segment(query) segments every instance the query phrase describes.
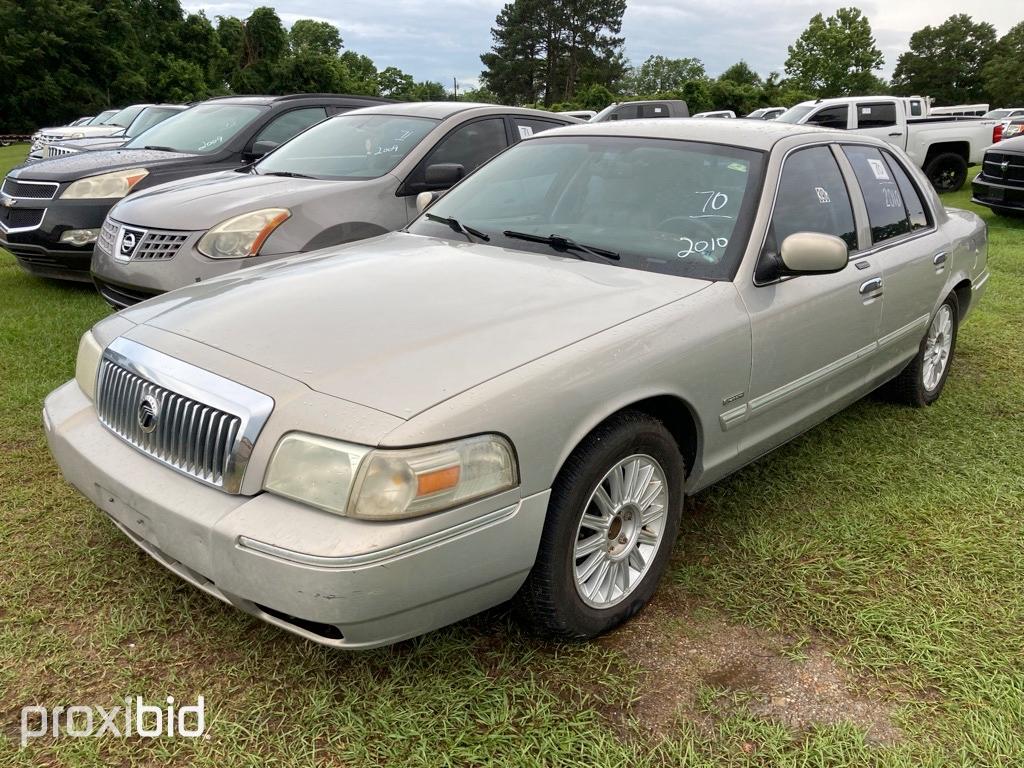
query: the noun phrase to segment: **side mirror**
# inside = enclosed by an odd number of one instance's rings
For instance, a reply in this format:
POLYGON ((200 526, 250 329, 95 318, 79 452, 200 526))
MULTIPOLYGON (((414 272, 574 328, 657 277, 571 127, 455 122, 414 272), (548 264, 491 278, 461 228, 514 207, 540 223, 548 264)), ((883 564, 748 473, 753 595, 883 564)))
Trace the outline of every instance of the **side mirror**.
POLYGON ((448 163, 441 163, 428 165, 425 170, 424 187, 428 190, 446 189, 454 185, 465 176, 465 168, 462 164, 448 163))
POLYGON ((782 264, 788 274, 819 274, 839 272, 845 268, 849 259, 847 244, 841 239, 833 235, 815 232, 798 232, 786 237, 781 246, 780 253, 782 264))
POLYGON ((421 214, 431 206, 441 195, 436 192, 425 191, 417 194, 415 201, 417 214, 421 214))
POLYGON ((278 147, 280 145, 276 142, 267 140, 263 140, 254 143, 249 154, 255 159, 261 158, 278 147))

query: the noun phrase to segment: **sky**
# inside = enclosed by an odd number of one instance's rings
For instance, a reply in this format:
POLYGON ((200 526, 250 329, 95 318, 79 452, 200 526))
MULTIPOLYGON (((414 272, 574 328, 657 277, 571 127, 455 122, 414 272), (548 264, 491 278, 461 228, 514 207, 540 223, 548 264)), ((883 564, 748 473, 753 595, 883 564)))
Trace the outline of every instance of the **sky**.
MULTIPOLYGON (((878 45, 886 58, 881 74, 888 79, 912 32, 928 24, 936 25, 954 13, 969 12, 963 0, 872 0, 823 3, 815 0, 628 0, 623 23, 626 56, 635 65, 657 53, 670 58, 693 57, 701 59, 712 77, 742 58, 762 75, 783 70, 787 46, 796 39, 816 12, 830 14, 842 5, 856 5, 868 16, 878 45)), ((418 80, 440 81, 450 89, 457 78, 460 89, 476 86, 482 66, 478 56, 491 48, 490 30, 504 0, 391 0, 379 6, 374 3, 331 0, 283 0, 204 2, 183 0, 188 11, 204 10, 211 19, 220 14, 244 18, 258 5, 273 6, 287 27, 300 17, 330 21, 341 31, 345 48, 371 57, 379 69, 395 65, 418 80)), ((989 0, 980 4, 973 19, 992 23, 1000 36, 1024 18, 1024 3, 1014 7, 1014 0, 989 0)))

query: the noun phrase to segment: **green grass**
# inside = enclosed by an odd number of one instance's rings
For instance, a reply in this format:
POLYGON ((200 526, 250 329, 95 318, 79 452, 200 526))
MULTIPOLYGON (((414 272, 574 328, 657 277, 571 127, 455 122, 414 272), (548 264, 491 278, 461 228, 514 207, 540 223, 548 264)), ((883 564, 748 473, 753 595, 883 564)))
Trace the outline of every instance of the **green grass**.
MULTIPOLYGON (((334 653, 261 624, 182 583, 140 552, 61 479, 46 449, 39 418, 44 394, 72 376, 77 337, 107 311, 88 289, 30 278, 0 251, 0 729, 0 765, 363 766, 393 765, 766 766, 1019 766, 1024 758, 1024 370, 1024 227, 977 209, 990 223, 992 280, 985 301, 961 332, 956 363, 942 400, 929 410, 910 410, 866 400, 692 501, 661 597, 633 626, 600 643, 559 647, 527 637, 500 609, 388 650, 334 653), (780 640, 779 659, 797 673, 815 652, 835 661, 856 695, 881 705, 903 735, 875 744, 858 725, 824 722, 798 729, 758 714, 752 690, 688 678, 688 652, 750 633, 780 640), (18 717, 23 704, 111 706, 136 693, 155 703, 168 694, 183 702, 206 697, 210 739, 40 739, 18 750, 18 717), (645 692, 654 684, 693 703, 655 718, 645 692)), ((25 148, 0 149, 0 172, 18 162, 25 148)), ((946 204, 971 207, 964 192, 949 196, 946 204)))

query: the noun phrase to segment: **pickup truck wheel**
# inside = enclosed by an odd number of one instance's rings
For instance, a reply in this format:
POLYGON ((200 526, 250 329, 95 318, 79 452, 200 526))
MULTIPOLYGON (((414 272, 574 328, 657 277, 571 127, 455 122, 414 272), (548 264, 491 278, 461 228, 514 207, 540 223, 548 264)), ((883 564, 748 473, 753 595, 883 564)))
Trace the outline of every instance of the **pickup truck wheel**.
POLYGON ((684 462, 674 438, 660 421, 641 412, 623 412, 593 431, 568 458, 553 486, 536 563, 516 598, 516 611, 537 633, 563 639, 586 639, 602 634, 634 615, 651 599, 666 568, 680 524, 683 501, 684 462))
POLYGON ((927 176, 938 192, 951 192, 959 190, 966 181, 968 170, 967 162, 959 155, 951 152, 937 155, 926 164, 924 169, 927 176))
POLYGON ((958 327, 959 309, 955 294, 951 294, 937 310, 921 343, 918 354, 889 386, 889 393, 894 401, 914 407, 923 407, 931 405, 940 397, 954 357, 958 327))

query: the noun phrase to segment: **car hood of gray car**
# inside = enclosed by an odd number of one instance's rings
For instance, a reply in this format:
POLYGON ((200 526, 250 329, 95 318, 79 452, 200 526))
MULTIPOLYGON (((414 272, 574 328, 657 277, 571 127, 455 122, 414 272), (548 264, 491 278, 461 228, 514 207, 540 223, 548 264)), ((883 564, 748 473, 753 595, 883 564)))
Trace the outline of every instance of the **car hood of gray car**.
POLYGON ((522 251, 393 232, 371 240, 270 263, 168 293, 122 312, 120 316, 192 339, 290 377, 319 392, 405 418, 511 370, 709 286, 709 282, 578 260, 567 256, 522 251))
POLYGON ((232 171, 225 171, 199 176, 156 186, 126 198, 111 213, 111 217, 120 222, 142 227, 195 231, 207 229, 231 217, 263 208, 297 206, 309 199, 321 197, 326 193, 338 193, 348 189, 365 188, 367 180, 325 180, 266 175, 232 171))

